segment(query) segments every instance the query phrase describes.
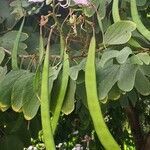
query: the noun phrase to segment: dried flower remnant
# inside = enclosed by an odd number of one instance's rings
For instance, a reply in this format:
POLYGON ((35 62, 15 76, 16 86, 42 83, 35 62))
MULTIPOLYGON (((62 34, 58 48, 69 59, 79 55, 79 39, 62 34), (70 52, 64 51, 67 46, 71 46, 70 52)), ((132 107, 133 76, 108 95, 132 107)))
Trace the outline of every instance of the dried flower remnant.
MULTIPOLYGON (((73 0, 73 2, 77 5, 89 6, 90 5, 90 1, 88 0, 73 0)), ((71 0, 66 0, 66 3, 65 4, 61 4, 65 1, 63 0, 59 0, 60 4, 61 7, 66 8, 70 6, 71 0)))
POLYGON ((43 15, 42 14, 40 22, 40 26, 44 26, 48 21, 48 17, 47 17, 43 15))
POLYGON ((78 5, 83 5, 88 6, 90 4, 89 0, 72 0, 78 5))
POLYGON ((44 0, 28 0, 28 2, 39 3, 46 1, 44 0))

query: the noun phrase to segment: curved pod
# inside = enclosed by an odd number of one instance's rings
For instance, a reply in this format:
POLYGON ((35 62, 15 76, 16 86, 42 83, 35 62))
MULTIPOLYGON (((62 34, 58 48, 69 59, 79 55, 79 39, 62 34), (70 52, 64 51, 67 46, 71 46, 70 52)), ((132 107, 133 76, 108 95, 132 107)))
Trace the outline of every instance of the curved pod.
POLYGON ((108 129, 104 121, 104 117, 103 119, 101 108, 98 100, 96 82, 95 64, 95 53, 96 45, 95 36, 93 36, 90 43, 88 55, 86 64, 85 73, 85 82, 87 97, 87 102, 89 110, 94 126, 99 139, 106 150, 120 150, 120 148, 119 146, 114 139, 108 129))

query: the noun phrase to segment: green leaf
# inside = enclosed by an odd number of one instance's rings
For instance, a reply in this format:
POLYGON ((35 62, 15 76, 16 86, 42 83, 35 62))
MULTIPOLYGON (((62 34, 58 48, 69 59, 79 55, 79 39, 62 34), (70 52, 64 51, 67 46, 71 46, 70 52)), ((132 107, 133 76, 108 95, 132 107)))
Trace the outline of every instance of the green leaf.
POLYGON ((12 71, 8 73, 0 84, 0 107, 6 107, 8 108, 10 106, 11 102, 11 94, 13 86, 17 79, 21 76, 27 72, 24 70, 19 70, 17 71, 12 71))
POLYGON ((24 95, 27 89, 26 88, 27 85, 30 80, 31 76, 32 78, 34 74, 29 72, 26 72, 26 73, 22 75, 22 76, 18 78, 16 82, 15 82, 12 90, 11 99, 11 105, 14 111, 19 112, 17 111, 21 111, 20 110, 24 104, 25 103, 24 98, 26 95, 24 95))
POLYGON ((66 94, 64 100, 62 107, 62 112, 67 115, 71 113, 74 109, 75 105, 74 106, 75 100, 75 96, 76 86, 76 82, 75 81, 70 79, 69 81, 69 85, 68 85, 66 94))
POLYGON ((95 6, 87 7, 83 7, 84 14, 89 17, 93 16, 95 12, 96 12, 98 7, 102 1, 103 0, 92 0, 91 2, 93 3, 91 4, 95 6))
POLYGON ((136 48, 145 49, 145 48, 141 46, 139 42, 135 39, 131 38, 128 42, 128 44, 129 44, 134 47, 136 48))
POLYGON ((133 64, 129 62, 126 63, 121 65, 120 68, 119 74, 118 87, 123 91, 130 91, 132 90, 134 86, 135 78, 138 67, 138 66, 133 64))
MULTIPOLYGON (((18 31, 12 31, 8 32, 1 37, 0 38, 0 43, 1 47, 5 48, 6 49, 11 51, 13 47, 14 43, 14 39, 16 38, 18 31)), ((20 41, 19 46, 19 51, 24 50, 28 47, 27 46, 25 43, 23 43, 28 37, 29 36, 25 33, 21 33, 20 41)))
POLYGON ((26 84, 25 89, 23 97, 23 106, 22 108, 24 116, 26 120, 30 120, 36 115, 40 105, 40 103, 39 99, 38 99, 36 94, 34 90, 33 82, 34 76, 32 75, 29 79, 27 85, 26 84))
POLYGON ((120 98, 121 94, 121 92, 116 83, 111 89, 108 94, 108 99, 114 100, 118 100, 120 98))
POLYGON ((132 50, 128 47, 124 47, 121 51, 115 50, 108 50, 104 52, 99 63, 99 67, 104 67, 105 63, 110 60, 114 58, 117 58, 115 59, 119 62, 118 63, 122 64, 126 62, 128 57, 132 52, 132 50))
POLYGON ((0 24, 3 23, 4 20, 10 15, 9 10, 10 12, 9 8, 9 5, 7 1, 5 0, 1 0, 0 3, 0 24))
POLYGON ((114 45, 123 44, 127 42, 128 42, 131 37, 132 34, 130 33, 136 29, 136 24, 134 22, 128 21, 120 21, 118 22, 117 22, 113 24, 110 26, 109 27, 106 32, 104 36, 104 40, 106 45, 114 45))
POLYGON ((5 76, 7 72, 7 67, 1 67, 0 65, 0 82, 4 80, 3 79, 5 76))
POLYGON ((49 72, 49 92, 50 94, 53 86, 53 83, 58 77, 62 67, 62 64, 58 65, 60 66, 50 67, 49 72))
POLYGON ((139 70, 138 70, 136 75, 135 82, 135 87, 137 91, 141 94, 146 96, 150 94, 150 82, 146 76, 144 76, 144 74, 139 70))
POLYGON ((15 17, 17 21, 18 20, 24 16, 25 16, 26 12, 24 8, 22 6, 22 1, 20 0, 15 0, 11 2, 10 5, 12 8, 12 10, 11 15, 12 13, 15 17))
POLYGON ((99 70, 98 74, 97 72, 98 79, 99 77, 98 86, 98 95, 100 100, 104 99, 107 95, 108 93, 114 85, 118 80, 118 73, 120 65, 110 65, 110 66, 102 70, 99 70))
POLYGON ((17 21, 13 15, 11 15, 11 10, 9 6, 9 1, 5 0, 0 0, 0 24, 3 23, 5 24, 6 30, 9 30, 13 28, 17 21))
POLYGON ((99 63, 100 67, 104 67, 105 63, 111 59, 112 59, 119 56, 119 51, 115 50, 107 50, 109 51, 105 51, 103 54, 99 63))
POLYGON ((143 65, 143 61, 136 55, 132 55, 134 56, 130 57, 130 62, 131 60, 132 64, 143 65))
POLYGON ((51 69, 49 71, 49 77, 52 78, 53 81, 56 80, 59 74, 61 69, 62 69, 62 64, 61 64, 58 66, 51 67, 51 69))
POLYGON ((150 77, 150 65, 143 65, 139 67, 140 71, 146 76, 150 77))
POLYGON ((143 62, 147 65, 149 65, 150 63, 150 57, 148 53, 146 52, 144 53, 138 53, 136 56, 143 62))
POLYGON ((106 13, 106 6, 105 8, 106 4, 107 3, 109 2, 102 0, 101 1, 99 7, 98 6, 98 11, 99 17, 103 19, 105 17, 106 13))
POLYGON ((85 63, 86 59, 83 59, 79 64, 71 67, 70 70, 70 76, 72 80, 77 80, 78 76, 80 71, 85 69, 85 63))
POLYGON ((1 64, 5 56, 4 48, 2 47, 0 47, 0 64, 1 64))
POLYGON ((119 54, 116 58, 116 60, 119 61, 117 62, 121 64, 125 63, 129 55, 132 54, 132 50, 128 47, 124 47, 119 53, 119 54))
POLYGON ((79 69, 78 65, 76 66, 74 66, 70 68, 70 76, 72 80, 77 80, 79 71, 79 69))

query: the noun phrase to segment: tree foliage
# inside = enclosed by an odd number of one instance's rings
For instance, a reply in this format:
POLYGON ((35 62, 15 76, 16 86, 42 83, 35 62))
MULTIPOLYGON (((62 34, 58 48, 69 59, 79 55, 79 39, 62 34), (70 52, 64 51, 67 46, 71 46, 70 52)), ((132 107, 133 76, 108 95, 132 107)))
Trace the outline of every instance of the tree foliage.
POLYGON ((108 149, 120 150, 148 150, 150 146, 150 124, 150 47, 150 23, 149 18, 150 2, 147 0, 71 0, 64 1, 58 0, 1 0, 0 3, 0 150, 20 150, 24 148, 28 150, 32 147, 39 149, 47 149, 74 150, 78 148, 83 149, 98 150, 108 149), (103 138, 110 137, 107 139, 103 138))

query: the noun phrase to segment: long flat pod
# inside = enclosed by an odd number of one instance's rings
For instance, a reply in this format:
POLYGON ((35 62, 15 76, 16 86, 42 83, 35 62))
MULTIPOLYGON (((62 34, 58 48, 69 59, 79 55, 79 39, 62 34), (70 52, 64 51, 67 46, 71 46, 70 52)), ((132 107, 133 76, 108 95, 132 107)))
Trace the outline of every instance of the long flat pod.
POLYGON ((88 55, 86 64, 85 73, 85 82, 87 97, 87 102, 89 110, 94 126, 99 139, 106 150, 120 150, 120 148, 119 146, 114 139, 108 129, 104 121, 104 120, 99 102, 98 100, 96 82, 95 64, 95 53, 96 45, 95 36, 93 36, 90 43, 88 55))
POLYGON ((50 112, 49 93, 49 84, 48 86, 49 80, 49 47, 47 46, 45 57, 43 69, 42 75, 41 92, 41 115, 42 125, 44 140, 46 148, 46 150, 56 150, 54 140, 52 131, 51 126, 50 112))
POLYGON ((120 18, 118 4, 119 6, 119 0, 113 0, 112 11, 112 15, 114 22, 117 22, 121 20, 120 18))
POLYGON ((59 91, 58 96, 56 100, 56 106, 53 114, 52 123, 52 127, 53 133, 55 132, 59 118, 61 110, 63 103, 67 88, 69 77, 69 62, 68 55, 65 50, 65 46, 63 37, 62 36, 61 34, 60 38, 61 42, 60 40, 61 44, 61 55, 63 55, 63 63, 62 78, 59 91))
POLYGON ((133 20, 136 24, 137 25, 137 29, 144 37, 150 41, 150 32, 143 24, 139 17, 136 3, 136 0, 132 0, 130 1, 131 7, 130 5, 131 11, 131 15, 133 20))

